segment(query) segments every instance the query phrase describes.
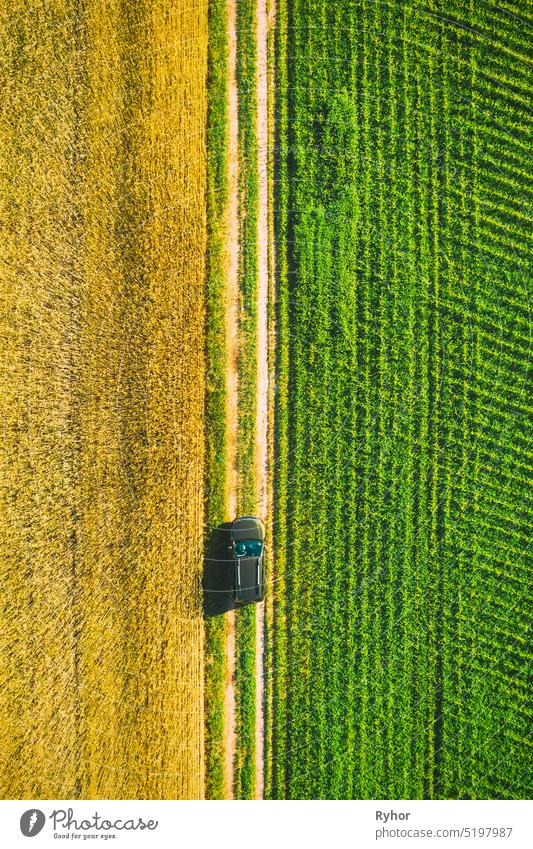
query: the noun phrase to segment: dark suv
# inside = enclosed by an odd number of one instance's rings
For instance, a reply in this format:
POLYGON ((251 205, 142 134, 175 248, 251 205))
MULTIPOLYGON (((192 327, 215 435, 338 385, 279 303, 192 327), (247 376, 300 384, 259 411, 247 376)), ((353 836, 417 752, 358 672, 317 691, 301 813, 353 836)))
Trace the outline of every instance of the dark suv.
POLYGON ((265 598, 265 527, 259 518, 251 516, 245 516, 234 520, 228 528, 230 544, 226 547, 233 567, 232 595, 235 603, 241 605, 260 602, 265 598))

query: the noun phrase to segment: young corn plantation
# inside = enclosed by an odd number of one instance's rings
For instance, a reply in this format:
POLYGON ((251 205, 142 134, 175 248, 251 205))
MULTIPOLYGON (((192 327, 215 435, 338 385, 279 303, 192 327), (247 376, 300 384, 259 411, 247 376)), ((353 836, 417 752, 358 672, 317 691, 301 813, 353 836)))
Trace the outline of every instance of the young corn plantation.
POLYGON ((528 447, 530 320, 527 286, 532 181, 528 163, 531 94, 530 53, 531 4, 477 2, 377 2, 366 0, 278 0, 275 50, 276 80, 275 238, 278 261, 278 335, 274 486, 275 597, 269 624, 266 792, 272 798, 519 798, 527 796, 528 670, 528 447))

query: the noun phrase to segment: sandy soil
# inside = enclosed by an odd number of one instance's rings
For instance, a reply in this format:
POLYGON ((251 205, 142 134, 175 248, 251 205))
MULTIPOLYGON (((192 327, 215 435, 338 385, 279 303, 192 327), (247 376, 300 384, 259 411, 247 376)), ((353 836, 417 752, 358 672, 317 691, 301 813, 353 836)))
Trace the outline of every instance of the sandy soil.
MULTIPOLYGON (((237 48, 236 17, 237 0, 227 0, 228 70, 228 149, 227 153, 228 171, 228 201, 226 231, 226 343, 227 347, 226 380, 226 404, 227 486, 225 496, 226 519, 235 519, 237 473, 236 462, 237 456, 238 344, 239 254, 239 170, 238 147, 238 98, 236 74, 237 48)), ((235 613, 231 610, 226 616, 226 643, 225 648, 226 666, 224 704, 224 794, 226 799, 233 799, 233 768, 236 745, 235 734, 235 613)))
MULTIPOLYGON (((258 373, 257 377, 256 446, 256 489, 258 500, 258 514, 265 519, 267 513, 268 413, 269 366, 268 359, 268 145, 267 54, 267 35, 268 29, 267 0, 257 0, 256 14, 257 28, 257 130, 259 185, 258 240, 258 298, 257 309, 258 373)), ((263 696, 264 670, 264 644, 265 604, 256 606, 256 737, 255 794, 257 799, 263 799, 264 779, 263 775, 264 723, 263 696)))

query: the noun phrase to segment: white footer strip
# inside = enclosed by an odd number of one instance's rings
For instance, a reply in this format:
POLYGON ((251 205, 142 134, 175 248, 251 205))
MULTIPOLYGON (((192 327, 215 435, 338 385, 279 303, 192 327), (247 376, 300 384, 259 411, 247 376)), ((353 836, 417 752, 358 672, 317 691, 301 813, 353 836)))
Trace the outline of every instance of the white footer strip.
POLYGON ((531 846, 532 803, 519 801, 290 801, 268 802, 132 801, 0 801, 0 845, 6 847, 30 846, 35 848, 66 845, 133 847, 193 847, 197 849, 270 849, 274 847, 312 849, 365 849, 369 847, 408 847, 412 849, 427 849, 441 847, 496 847, 503 849, 531 846))

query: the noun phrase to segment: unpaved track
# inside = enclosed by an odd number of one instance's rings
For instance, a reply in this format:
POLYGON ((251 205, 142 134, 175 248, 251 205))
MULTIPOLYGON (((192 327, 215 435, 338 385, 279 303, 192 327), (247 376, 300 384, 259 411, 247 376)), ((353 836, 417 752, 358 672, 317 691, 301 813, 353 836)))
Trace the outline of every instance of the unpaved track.
MULTIPOLYGON (((257 339, 258 349, 255 472, 258 516, 267 519, 267 505, 269 365, 268 350, 268 299, 269 279, 268 256, 268 129, 267 44, 268 25, 267 0, 257 0, 256 13, 257 37, 257 121, 259 204, 257 237, 258 243, 257 339)), ((228 202, 226 237, 227 263, 226 288, 227 392, 226 411, 226 429, 228 470, 226 496, 226 514, 231 520, 236 514, 237 474, 238 382, 239 232, 239 161, 238 138, 238 92, 236 74, 237 51, 236 0, 227 0, 228 70, 228 202)), ((224 760, 225 777, 224 794, 226 799, 234 799, 233 776, 236 745, 235 724, 235 614, 232 610, 226 617, 226 645, 224 760)), ((264 733, 263 680, 265 605, 261 604, 256 607, 256 734, 255 797, 262 800, 264 787, 263 768, 264 733)))
MULTIPOLYGON (((267 0, 257 0, 256 12, 257 32, 257 131, 259 188, 258 219, 258 283, 257 328, 258 362, 257 388, 255 470, 258 513, 264 520, 267 516, 268 417, 269 362, 268 357, 268 290, 269 286, 268 251, 268 136, 267 39, 268 29, 267 0)), ((262 799, 264 786, 264 711, 263 707, 264 655, 263 641, 265 621, 265 603, 256 606, 256 656, 255 664, 256 684, 255 793, 256 799, 262 799)))
MULTIPOLYGON (((239 168, 238 145, 238 98, 236 72, 237 56, 237 0, 227 0, 228 80, 228 148, 227 152, 228 174, 228 199, 226 229, 226 299, 225 320, 226 342, 226 422, 227 470, 225 501, 226 519, 234 519, 236 514, 238 401, 238 315, 239 293, 239 168)), ((226 640, 225 649, 226 665, 224 703, 224 795, 226 799, 233 799, 233 769, 236 745, 235 732, 235 613, 231 610, 226 616, 226 640)))

